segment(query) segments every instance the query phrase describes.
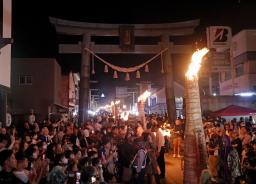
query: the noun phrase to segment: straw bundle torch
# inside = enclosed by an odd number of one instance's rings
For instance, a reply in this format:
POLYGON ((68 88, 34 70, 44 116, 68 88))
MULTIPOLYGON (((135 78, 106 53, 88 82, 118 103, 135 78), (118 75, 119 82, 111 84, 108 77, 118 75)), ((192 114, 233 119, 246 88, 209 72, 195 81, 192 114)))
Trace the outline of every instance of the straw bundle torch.
POLYGON ((200 176, 202 170, 207 168, 207 159, 206 146, 203 126, 202 121, 202 117, 201 110, 199 89, 198 80, 198 72, 200 68, 203 57, 207 54, 208 50, 206 47, 202 49, 197 51, 193 53, 190 65, 185 78, 186 84, 185 88, 186 110, 186 116, 185 139, 184 162, 184 184, 198 184, 200 176))
POLYGON ((147 99, 151 94, 152 93, 146 90, 143 94, 138 97, 138 110, 140 119, 143 125, 144 130, 146 130, 146 121, 144 109, 145 107, 145 103, 147 99))

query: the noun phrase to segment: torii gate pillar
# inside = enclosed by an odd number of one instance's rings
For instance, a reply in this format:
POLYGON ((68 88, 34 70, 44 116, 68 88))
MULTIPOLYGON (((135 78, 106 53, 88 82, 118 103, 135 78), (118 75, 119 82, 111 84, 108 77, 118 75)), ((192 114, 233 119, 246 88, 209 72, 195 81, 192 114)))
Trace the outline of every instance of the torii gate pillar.
POLYGON ((89 85, 90 77, 90 53, 83 49, 88 48, 89 48, 90 39, 90 35, 86 34, 83 34, 83 40, 81 46, 81 70, 80 74, 79 99, 79 120, 78 122, 79 126, 84 123, 87 120, 88 116, 88 109, 89 99, 89 95, 90 83, 89 85))
POLYGON ((167 108, 168 120, 170 124, 173 124, 175 122, 176 116, 176 108, 174 92, 174 85, 172 60, 171 55, 171 50, 170 52, 171 47, 168 45, 170 44, 169 37, 168 35, 162 35, 161 40, 163 48, 169 48, 164 55, 164 76, 165 88, 166 100, 167 108))

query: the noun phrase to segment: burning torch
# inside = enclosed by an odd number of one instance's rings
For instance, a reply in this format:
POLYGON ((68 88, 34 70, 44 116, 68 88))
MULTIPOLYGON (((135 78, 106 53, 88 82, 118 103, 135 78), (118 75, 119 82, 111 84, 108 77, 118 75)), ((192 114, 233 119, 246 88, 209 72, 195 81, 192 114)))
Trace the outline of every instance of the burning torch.
POLYGON ((198 75, 197 75, 201 65, 202 58, 207 54, 208 50, 206 47, 202 49, 197 51, 193 53, 190 65, 186 75, 185 97, 186 99, 186 116, 185 139, 184 162, 184 184, 198 184, 200 175, 202 170, 207 168, 207 159, 206 146, 202 121, 202 117, 201 110, 199 89, 198 82, 198 75))

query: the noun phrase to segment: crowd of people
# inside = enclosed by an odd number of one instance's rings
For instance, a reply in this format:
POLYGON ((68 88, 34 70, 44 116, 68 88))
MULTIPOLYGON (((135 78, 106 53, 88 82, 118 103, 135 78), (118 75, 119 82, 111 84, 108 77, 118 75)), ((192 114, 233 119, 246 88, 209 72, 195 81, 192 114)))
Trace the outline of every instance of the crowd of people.
POLYGON ((163 135, 161 127, 164 123, 163 119, 153 116, 147 118, 146 130, 139 121, 126 121, 119 120, 115 122, 113 118, 106 116, 98 116, 93 119, 83 124, 79 128, 76 124, 69 121, 65 122, 61 120, 56 121, 50 120, 40 123, 36 121, 36 118, 30 118, 19 127, 12 126, 8 127, 2 127, 0 133, 0 163, 1 167, 0 178, 0 183, 8 184, 37 183, 62 184, 66 183, 70 184, 85 183, 138 183, 140 184, 153 182, 159 184, 165 176, 165 162, 164 157, 166 144, 169 142, 168 138, 163 135))
MULTIPOLYGON (((110 116, 96 116, 79 127, 74 123, 69 121, 57 120, 52 119, 41 123, 37 122, 35 117, 30 117, 19 127, 12 126, 8 127, 2 127, 0 133, 0 183, 8 184, 39 183, 59 184, 98 183, 136 183, 134 184, 153 183, 160 184, 165 176, 165 153, 172 151, 173 157, 183 160, 184 138, 185 124, 183 120, 177 119, 173 127, 169 127, 172 133, 171 137, 166 136, 162 133, 166 125, 165 118, 154 116, 148 116, 146 122, 146 127, 139 121, 135 120, 129 121, 115 120, 110 116)), ((209 175, 207 179, 201 177, 201 183, 224 183, 237 184, 244 183, 253 184, 256 180, 256 128, 251 119, 244 120, 242 117, 238 122, 234 118, 231 122, 221 118, 215 119, 203 118, 203 124, 205 132, 206 144, 208 155, 208 167, 209 175)))
POLYGON ((224 118, 210 119, 209 118, 204 120, 204 126, 207 145, 208 155, 208 164, 212 183, 225 183, 236 184, 245 183, 252 184, 256 182, 256 128, 252 120, 252 117, 247 119, 241 118, 238 122, 235 118, 227 122, 224 118))

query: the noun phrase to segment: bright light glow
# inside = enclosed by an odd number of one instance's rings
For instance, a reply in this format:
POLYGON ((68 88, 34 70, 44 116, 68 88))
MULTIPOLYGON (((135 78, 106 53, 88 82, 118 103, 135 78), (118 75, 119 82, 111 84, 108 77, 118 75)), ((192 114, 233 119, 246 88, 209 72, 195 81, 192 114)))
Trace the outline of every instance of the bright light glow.
POLYGON ((110 105, 106 104, 108 105, 97 107, 99 108, 95 111, 98 112, 101 110, 104 110, 109 111, 111 107, 111 105, 110 105))
POLYGON ((77 110, 73 111, 73 116, 76 116, 77 115, 77 111, 75 111, 77 110))
POLYGON ((105 97, 104 93, 102 93, 101 96, 103 99, 105 97))
POLYGON ((130 111, 123 111, 120 116, 122 120, 123 119, 125 121, 127 121, 130 113, 130 111))
POLYGON ((213 92, 213 96, 216 96, 218 94, 214 93, 213 92))
POLYGON ((88 114, 93 115, 93 116, 97 113, 91 110, 88 110, 88 114))
POLYGON ((186 74, 186 76, 189 80, 193 80, 196 76, 197 77, 198 72, 201 66, 202 58, 207 54, 209 50, 206 48, 202 48, 204 49, 198 50, 197 51, 193 53, 191 60, 191 62, 189 66, 189 68, 186 74))
POLYGON ((138 116, 139 113, 138 112, 137 108, 133 107, 132 110, 131 112, 130 110, 130 114, 137 116, 138 116))
POLYGON ((111 106, 117 105, 120 104, 120 100, 116 100, 118 101, 113 102, 115 101, 111 101, 111 106))
POLYGON ((126 109, 128 107, 125 105, 123 105, 123 109, 126 109))
POLYGON ((141 102, 145 102, 147 98, 151 95, 151 91, 150 93, 147 89, 143 94, 138 97, 138 102, 143 101, 141 102))
POLYGON ((254 92, 244 92, 246 93, 241 93, 235 94, 236 96, 249 97, 255 95, 256 95, 256 93, 254 92))

